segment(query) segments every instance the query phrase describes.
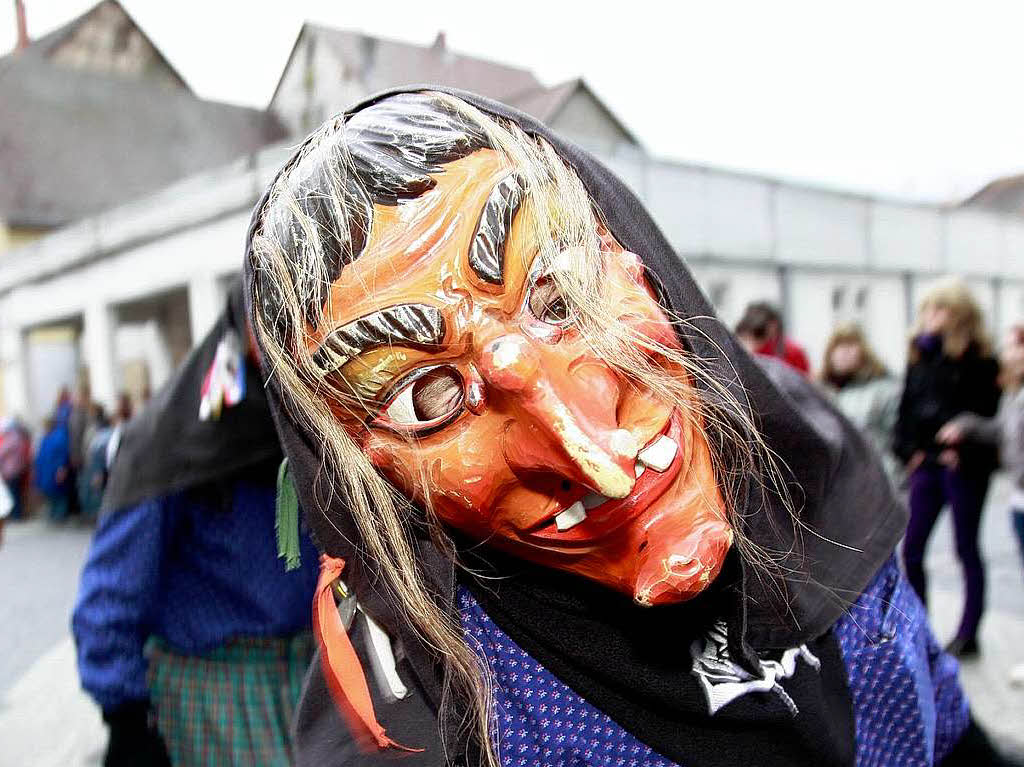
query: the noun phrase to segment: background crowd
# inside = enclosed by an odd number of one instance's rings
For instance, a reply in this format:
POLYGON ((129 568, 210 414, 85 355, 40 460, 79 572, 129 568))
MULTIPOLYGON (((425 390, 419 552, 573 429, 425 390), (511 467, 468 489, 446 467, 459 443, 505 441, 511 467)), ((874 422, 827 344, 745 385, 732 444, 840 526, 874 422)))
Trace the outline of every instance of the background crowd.
POLYGON ((120 393, 115 413, 109 415, 102 405, 91 400, 88 386, 82 384, 74 397, 66 387, 60 390, 52 412, 44 421, 35 446, 29 428, 16 416, 6 417, 0 425, 0 474, 13 500, 10 520, 21 520, 37 512, 46 514, 53 523, 62 523, 73 517, 85 523, 95 523, 106 483, 108 466, 116 450, 119 436, 124 426, 132 417, 133 405, 128 395, 120 393))
MULTIPOLYGON (((841 410, 859 428, 881 456, 894 483, 905 489, 911 513, 903 545, 903 560, 910 583, 927 605, 927 588, 924 564, 926 546, 942 510, 949 508, 964 581, 965 602, 959 627, 946 649, 959 658, 979 653, 978 635, 985 605, 985 568, 978 541, 981 518, 992 474, 1002 463, 1014 485, 1007 517, 1024 557, 1024 325, 1013 326, 998 348, 990 338, 978 305, 964 281, 951 277, 939 281, 924 295, 908 342, 906 367, 899 376, 884 368, 859 326, 845 325, 834 328, 816 376, 841 410)), ((769 303, 751 303, 735 331, 750 352, 777 357, 807 376, 811 374, 807 357, 798 343, 785 335, 781 313, 769 303)), ((1024 684, 1024 664, 1010 670, 1011 682, 1024 684)))

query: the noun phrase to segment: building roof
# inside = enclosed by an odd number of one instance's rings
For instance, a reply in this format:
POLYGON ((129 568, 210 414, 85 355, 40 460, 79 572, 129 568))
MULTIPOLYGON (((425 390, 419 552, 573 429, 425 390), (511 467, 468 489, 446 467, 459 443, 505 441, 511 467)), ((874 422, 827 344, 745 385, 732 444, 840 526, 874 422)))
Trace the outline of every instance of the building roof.
POLYGON ((90 12, 20 51, 0 58, 0 104, 4 104, 0 127, 0 218, 11 226, 48 228, 58 226, 133 198, 210 167, 223 164, 285 136, 286 131, 276 118, 266 112, 197 99, 187 87, 174 87, 149 80, 70 69, 53 63, 48 55, 90 12))
POLYGON ((374 37, 357 32, 326 27, 307 22, 302 27, 275 91, 275 98, 301 41, 310 34, 318 41, 330 46, 349 72, 358 73, 369 93, 411 83, 431 83, 469 90, 494 99, 501 99, 511 94, 543 86, 529 70, 454 52, 447 48, 442 32, 431 46, 424 46, 374 37))
MULTIPOLYGON (((136 34, 166 75, 166 81, 187 91, 192 90, 181 74, 162 53, 152 40, 117 0, 102 0, 80 15, 32 42, 20 55, 60 62, 64 49, 88 35, 90 22, 97 22, 111 27, 110 34, 120 39, 113 44, 125 44, 130 33, 136 34)), ((80 61, 73 68, 90 69, 96 62, 80 61)), ((116 57, 121 51, 110 51, 111 57, 116 57)), ((57 65, 69 68, 68 63, 57 65)), ((138 73, 134 76, 143 76, 147 73, 138 73)), ((100 73, 111 73, 111 69, 100 73)))
POLYGON ((506 103, 519 109, 546 123, 550 122, 561 110, 576 91, 581 87, 585 87, 581 79, 575 78, 553 86, 549 87, 538 84, 523 91, 513 93, 506 97, 506 103))
POLYGON ((505 103, 531 115, 546 124, 551 125, 574 95, 582 93, 589 97, 603 110, 611 121, 635 144, 640 144, 636 137, 593 91, 582 78, 574 78, 550 87, 539 85, 504 97, 505 103))
POLYGON ((1016 174, 997 179, 990 182, 961 203, 961 207, 978 207, 1006 213, 1024 215, 1024 174, 1016 174))

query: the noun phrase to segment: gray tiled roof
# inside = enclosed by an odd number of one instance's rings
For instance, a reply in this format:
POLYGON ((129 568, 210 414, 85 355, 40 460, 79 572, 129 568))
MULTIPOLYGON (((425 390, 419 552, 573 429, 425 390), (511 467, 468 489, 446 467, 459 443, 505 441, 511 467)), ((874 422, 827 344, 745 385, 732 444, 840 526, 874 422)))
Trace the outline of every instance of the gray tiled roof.
POLYGON ((962 206, 984 208, 1005 213, 1024 215, 1024 173, 1000 178, 990 182, 961 203, 962 206))
POLYGON ((575 78, 550 87, 539 85, 519 92, 515 92, 506 96, 505 102, 531 115, 544 123, 550 122, 558 113, 577 89, 582 88, 582 79, 575 78))
POLYGON ((201 170, 227 162, 285 136, 285 129, 273 115, 256 110, 201 100, 185 89, 156 85, 143 81, 58 68, 45 54, 65 27, 23 50, 0 59, 0 211, 0 218, 15 226, 55 227, 123 202, 201 170))

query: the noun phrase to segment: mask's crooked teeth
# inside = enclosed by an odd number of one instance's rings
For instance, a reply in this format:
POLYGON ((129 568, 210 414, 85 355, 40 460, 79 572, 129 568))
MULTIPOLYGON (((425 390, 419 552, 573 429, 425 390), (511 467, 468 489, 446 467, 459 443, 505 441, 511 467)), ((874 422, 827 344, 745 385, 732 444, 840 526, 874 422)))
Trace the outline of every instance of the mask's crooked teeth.
POLYGON ((643 474, 646 470, 645 466, 638 461, 635 465, 635 478, 639 479, 643 474))
POLYGON ((591 492, 586 495, 580 501, 585 509, 589 510, 601 505, 610 499, 606 496, 595 492, 591 492))
POLYGON ((640 451, 637 457, 638 462, 658 472, 664 472, 671 464, 678 449, 677 443, 668 436, 662 435, 649 446, 640 451))
POLYGON ((571 506, 556 516, 555 521, 556 527, 559 532, 565 532, 585 520, 587 516, 583 505, 579 500, 571 506))

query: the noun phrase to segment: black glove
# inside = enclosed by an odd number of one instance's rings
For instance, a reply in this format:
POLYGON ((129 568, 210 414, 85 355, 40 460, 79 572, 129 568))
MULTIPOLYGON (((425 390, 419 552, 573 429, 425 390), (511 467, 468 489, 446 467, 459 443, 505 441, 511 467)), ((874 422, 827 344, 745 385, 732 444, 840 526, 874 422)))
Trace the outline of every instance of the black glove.
POLYGON ((144 701, 133 701, 103 712, 103 718, 110 730, 108 745, 104 760, 104 767, 170 767, 170 759, 164 742, 156 728, 150 724, 149 717, 150 712, 148 702, 144 701))

